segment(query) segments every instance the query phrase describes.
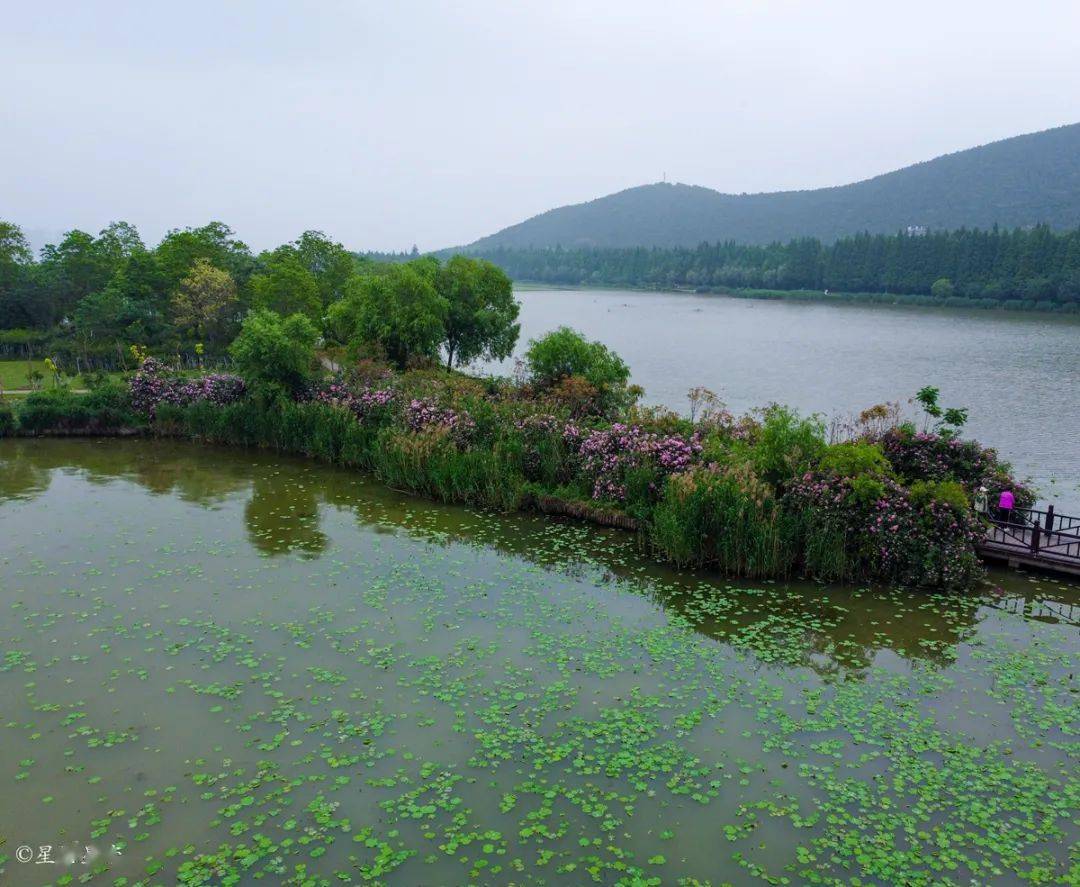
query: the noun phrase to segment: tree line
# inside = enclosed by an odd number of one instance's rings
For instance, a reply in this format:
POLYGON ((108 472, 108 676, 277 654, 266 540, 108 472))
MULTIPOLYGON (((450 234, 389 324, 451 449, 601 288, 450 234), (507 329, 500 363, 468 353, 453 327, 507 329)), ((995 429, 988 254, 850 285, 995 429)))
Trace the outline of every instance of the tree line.
POLYGON ((557 284, 653 287, 733 288, 905 294, 932 296, 954 304, 976 303, 988 307, 1001 304, 1011 307, 1080 307, 1080 229, 1056 232, 1045 226, 1022 229, 968 229, 883 235, 861 234, 826 243, 809 237, 757 247, 733 242, 703 243, 695 248, 581 248, 525 249, 497 248, 476 253, 500 266, 514 279, 557 284))
POLYGON ((417 254, 379 258, 357 255, 318 231, 306 231, 295 240, 256 255, 222 222, 169 231, 157 246, 146 247, 134 225, 115 221, 96 235, 75 229, 34 256, 19 226, 0 220, 0 357, 51 356, 90 366, 123 362, 132 345, 171 355, 182 353, 223 354, 251 312, 270 312, 281 319, 300 315, 327 344, 344 346, 354 354, 382 357, 400 364, 444 357, 449 365, 468 363, 480 357, 507 357, 517 340, 517 307, 508 277, 490 262, 458 255, 445 261, 417 254))

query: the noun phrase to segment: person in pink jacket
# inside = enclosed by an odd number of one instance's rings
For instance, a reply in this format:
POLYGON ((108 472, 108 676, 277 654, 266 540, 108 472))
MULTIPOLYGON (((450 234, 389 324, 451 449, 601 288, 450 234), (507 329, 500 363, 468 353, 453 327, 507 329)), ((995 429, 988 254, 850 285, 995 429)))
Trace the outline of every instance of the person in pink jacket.
POLYGON ((998 512, 1000 521, 1007 524, 1011 522, 1013 512, 1015 505, 1014 495, 1011 490, 1005 489, 1000 493, 998 505, 998 512))

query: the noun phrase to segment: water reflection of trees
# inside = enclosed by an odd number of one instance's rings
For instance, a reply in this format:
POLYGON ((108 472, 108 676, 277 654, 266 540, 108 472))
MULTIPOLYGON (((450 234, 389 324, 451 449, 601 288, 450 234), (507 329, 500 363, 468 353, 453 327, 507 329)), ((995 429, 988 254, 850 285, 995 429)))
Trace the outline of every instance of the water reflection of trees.
POLYGON ((274 555, 292 551, 297 551, 314 558, 325 549, 328 539, 319 527, 319 497, 315 486, 301 479, 277 473, 256 475, 251 484, 251 495, 245 506, 244 513, 248 538, 253 547, 266 554, 274 555))
POLYGON ((979 595, 950 597, 885 589, 864 590, 799 583, 757 584, 679 571, 649 561, 629 534, 529 515, 494 516, 470 509, 427 502, 388 490, 358 474, 263 452, 205 448, 171 441, 6 441, 0 449, 0 498, 32 498, 46 491, 54 471, 77 471, 93 484, 126 479, 156 494, 173 494, 190 503, 212 508, 247 493, 243 512, 248 538, 254 549, 272 556, 293 552, 317 558, 329 543, 320 523, 325 506, 351 513, 366 532, 404 532, 416 539, 443 545, 454 543, 494 549, 543 566, 622 583, 669 610, 684 614, 705 635, 739 647, 781 650, 785 662, 799 662, 822 674, 859 674, 885 654, 940 665, 951 663, 960 644, 973 633, 987 605, 1031 612, 1050 622, 1080 602, 1080 588, 1059 584, 1038 589, 1019 577, 997 574, 994 578, 1007 587, 979 595), (719 594, 729 606, 720 614, 704 615, 699 601, 710 594, 719 594), (1064 606, 1046 607, 1048 599, 1064 606))
POLYGON ((20 442, 6 442, 0 450, 0 501, 19 499, 32 499, 48 490, 52 474, 51 467, 33 454, 20 442))
POLYGON ((5 441, 0 452, 0 498, 31 498, 45 492, 55 471, 74 471, 91 484, 107 484, 119 479, 130 481, 156 494, 172 494, 185 501, 205 505, 217 504, 250 484, 250 468, 239 460, 210 458, 196 447, 167 441, 153 443, 107 438, 93 439, 58 439, 5 441))

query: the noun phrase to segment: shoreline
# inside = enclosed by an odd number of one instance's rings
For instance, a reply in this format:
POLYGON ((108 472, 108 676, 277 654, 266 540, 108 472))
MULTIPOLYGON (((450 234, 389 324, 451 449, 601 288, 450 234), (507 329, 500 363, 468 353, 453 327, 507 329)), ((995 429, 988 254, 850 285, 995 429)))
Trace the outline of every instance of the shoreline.
POLYGON ((1080 305, 1043 309, 1028 307, 1012 309, 1005 307, 1011 302, 1003 302, 992 305, 980 304, 979 300, 943 299, 917 294, 859 293, 828 293, 804 290, 764 290, 727 287, 697 288, 689 286, 658 287, 632 284, 555 283, 514 279, 513 284, 516 290, 536 292, 546 290, 616 292, 622 291, 648 294, 717 297, 755 301, 780 301, 835 305, 871 305, 881 307, 935 310, 952 314, 968 311, 984 314, 1047 318, 1069 318, 1080 322, 1080 305))
MULTIPOLYGON (((51 429, 36 431, 17 431, 6 436, 13 440, 74 438, 110 440, 117 439, 171 440, 197 445, 225 446, 231 449, 261 451, 312 460, 318 463, 360 473, 389 490, 431 502, 454 503, 491 511, 497 514, 529 514, 568 519, 603 528, 621 530, 636 535, 644 545, 643 527, 632 515, 608 505, 562 497, 546 491, 525 488, 516 504, 508 509, 499 509, 487 503, 443 497, 412 488, 403 489, 390 484, 375 471, 303 450, 290 450, 268 445, 244 443, 221 437, 187 432, 179 428, 165 428, 149 425, 108 428, 51 429)), ((1020 572, 1029 570, 1039 574, 1059 577, 1068 582, 1077 582, 1077 572, 1004 556, 976 544, 975 554, 983 564, 1020 572)), ((713 565, 688 567, 693 570, 703 570, 726 578, 758 581, 762 579, 724 571, 713 565)), ((792 579, 811 582, 823 581, 797 572, 773 578, 783 581, 792 579)), ((650 559, 681 570, 689 568, 650 555, 650 559)), ((842 586, 866 584, 853 581, 841 581, 842 586)))

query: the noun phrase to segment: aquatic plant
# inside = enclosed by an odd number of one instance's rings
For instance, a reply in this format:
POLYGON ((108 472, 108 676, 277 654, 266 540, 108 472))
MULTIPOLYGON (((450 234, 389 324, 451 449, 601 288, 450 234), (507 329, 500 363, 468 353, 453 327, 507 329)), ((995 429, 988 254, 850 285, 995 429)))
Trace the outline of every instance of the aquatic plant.
MULTIPOLYGON (((38 499, 0 502, 6 549, 0 561, 0 689, 8 713, 0 727, 6 822, 21 816, 30 832, 0 847, 0 864, 15 883, 223 884, 854 884, 1074 884, 1076 823, 1075 624, 1047 616, 1042 602, 1076 600, 1067 586, 1003 578, 1004 587, 966 596, 796 583, 732 583, 707 574, 675 574, 639 556, 633 538, 560 522, 500 518, 484 510, 429 507, 342 472, 253 452, 200 452, 149 441, 114 447, 4 441, 3 494, 17 496, 30 482, 38 499), (47 878, 15 848, 44 840, 32 824, 59 814, 71 834, 103 851, 92 864, 64 866, 61 845, 47 878)), ((700 490, 715 484, 698 513, 716 528, 715 542, 737 556, 790 533, 768 485, 747 461, 735 466, 697 466, 665 483, 684 510, 700 490)), ((204 402, 160 410, 292 447, 373 432, 345 410, 311 402, 276 404, 274 414, 250 398, 222 408, 204 402)), ((458 451, 438 428, 415 432, 382 427, 375 449, 417 447, 419 472, 453 470, 458 479, 429 476, 440 490, 491 471, 488 452, 458 451)))

